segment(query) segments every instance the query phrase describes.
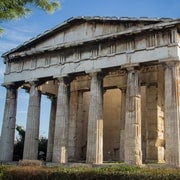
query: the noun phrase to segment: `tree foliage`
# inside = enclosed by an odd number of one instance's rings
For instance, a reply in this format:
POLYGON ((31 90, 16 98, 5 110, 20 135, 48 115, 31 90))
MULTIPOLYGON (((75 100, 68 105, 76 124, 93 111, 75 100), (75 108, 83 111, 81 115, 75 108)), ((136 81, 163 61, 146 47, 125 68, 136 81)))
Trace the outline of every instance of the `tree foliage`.
POLYGON ((46 137, 41 136, 39 139, 38 154, 38 159, 42 160, 46 160, 47 148, 47 141, 48 141, 46 137))
POLYGON ((54 12, 60 5, 58 1, 40 0, 1 0, 0 3, 0 20, 10 20, 16 18, 18 18, 26 15, 32 11, 33 10, 29 7, 31 6, 28 7, 28 5, 33 5, 37 6, 37 7, 42 9, 50 13, 54 12))
POLYGON ((23 158, 23 151, 24 145, 25 135, 25 131, 22 127, 22 126, 17 125, 16 128, 16 129, 18 132, 19 138, 16 139, 16 142, 14 146, 13 160, 16 161, 17 161, 23 158))
MULTIPOLYGON (((49 13, 53 13, 56 9, 60 7, 60 4, 58 0, 21 0, 0 0, 0 22, 10 20, 19 18, 27 15, 32 12, 32 7, 34 6, 39 8, 49 13)), ((1 29, 0 29, 1 32, 3 30, 1 29)))
MULTIPOLYGON (((25 131, 22 127, 22 126, 17 125, 16 128, 17 131, 19 136, 16 140, 16 144, 15 142, 14 147, 13 160, 16 161, 17 161, 23 158, 23 151, 24 145, 25 135, 25 131)), ((42 137, 42 135, 39 139, 38 154, 38 159, 44 160, 46 159, 47 145, 47 141, 48 141, 46 137, 42 137)))
POLYGON ((25 131, 22 127, 22 126, 17 125, 16 128, 16 129, 18 132, 20 138, 17 140, 23 142, 24 144, 25 135, 25 131))

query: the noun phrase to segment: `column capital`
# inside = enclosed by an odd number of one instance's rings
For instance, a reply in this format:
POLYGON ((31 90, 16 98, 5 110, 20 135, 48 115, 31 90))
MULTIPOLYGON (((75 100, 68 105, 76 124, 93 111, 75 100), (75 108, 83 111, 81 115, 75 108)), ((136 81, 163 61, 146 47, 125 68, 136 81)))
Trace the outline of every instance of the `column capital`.
POLYGON ((55 77, 59 85, 59 83, 61 83, 70 84, 73 80, 74 78, 71 77, 67 75, 68 76, 55 77))
POLYGON ((86 74, 91 74, 95 73, 95 74, 99 72, 103 72, 102 71, 101 69, 93 69, 85 71, 86 74))
POLYGON ((56 78, 59 83, 62 82, 67 82, 68 84, 68 77, 66 76, 64 77, 58 77, 56 78))
POLYGON ((124 95, 126 93, 126 89, 128 88, 125 87, 119 87, 119 88, 124 95))
POLYGON ((95 71, 93 72, 89 72, 88 74, 90 78, 92 78, 96 76, 100 79, 103 79, 105 77, 106 73, 101 71, 95 71))
POLYGON ((30 86, 28 91, 30 91, 31 88, 36 88, 34 89, 38 90, 38 92, 41 92, 42 88, 41 90, 41 83, 38 81, 30 81, 29 84, 30 86))
POLYGON ((163 62, 162 65, 164 68, 172 68, 178 65, 180 65, 180 61, 165 61, 167 62, 163 62))
POLYGON ((40 86, 46 82, 48 80, 40 79, 32 79, 25 82, 28 83, 29 83, 30 86, 35 86, 36 87, 40 86))
POLYGON ((28 82, 30 86, 34 86, 37 87, 38 85, 38 81, 30 81, 28 82))
POLYGON ((90 72, 88 75, 91 77, 97 76, 101 73, 99 72, 90 72))
POLYGON ((140 70, 140 66, 139 63, 135 63, 137 64, 129 64, 123 65, 122 64, 121 69, 126 69, 127 71, 140 70))
POLYGON ((18 86, 14 83, 10 83, 8 84, 4 83, 1 85, 7 89, 18 89, 18 86))

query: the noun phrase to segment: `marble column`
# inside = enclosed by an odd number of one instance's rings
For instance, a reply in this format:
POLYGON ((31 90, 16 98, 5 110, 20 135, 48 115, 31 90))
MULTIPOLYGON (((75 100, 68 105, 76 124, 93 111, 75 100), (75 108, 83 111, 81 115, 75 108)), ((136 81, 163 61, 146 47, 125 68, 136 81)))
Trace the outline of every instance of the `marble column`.
POLYGON ((162 118, 162 113, 161 109, 162 107, 160 103, 159 102, 161 101, 160 92, 161 94, 164 92, 160 91, 159 83, 161 82, 158 82, 158 84, 149 84, 146 89, 146 111, 147 109, 146 120, 146 161, 163 162, 164 160, 164 135, 164 129, 163 125, 164 121, 162 118))
POLYGON ((50 161, 48 162, 52 161, 53 150, 54 140, 55 123, 56 113, 57 102, 57 98, 56 97, 52 95, 50 98, 51 100, 51 106, 50 117, 49 126, 48 139, 47 150, 46 161, 50 161))
POLYGON ((98 73, 91 73, 91 77, 90 98, 89 114, 88 119, 88 128, 87 147, 86 162, 88 163, 99 164, 103 163, 103 111, 103 91, 103 80, 102 76, 98 73))
POLYGON ((120 122, 120 145, 119 154, 120 152, 119 157, 120 159, 118 160, 123 161, 124 161, 124 138, 125 124, 125 120, 126 104, 126 90, 125 88, 121 88, 121 115, 120 119, 121 117, 120 122))
POLYGON ((140 92, 139 75, 139 71, 137 70, 133 67, 130 67, 126 70, 128 71, 127 78, 127 82, 126 101, 126 105, 125 124, 125 152, 125 163, 131 165, 141 165, 142 163, 141 141, 141 99, 140 92))
POLYGON ((68 128, 69 110, 69 97, 70 87, 67 78, 63 77, 58 79, 59 83, 58 93, 57 104, 56 118, 55 127, 54 143, 53 150, 53 156, 52 161, 58 163, 67 163, 68 157, 68 128))
POLYGON ((165 66, 165 72, 164 70, 165 76, 165 142, 166 140, 165 157, 166 163, 171 166, 173 166, 180 167, 180 68, 179 63, 175 62, 167 62, 165 66))
POLYGON ((29 102, 28 109, 27 120, 25 137, 24 150, 23 155, 23 159, 25 159, 34 160, 38 158, 38 149, 39 135, 40 117, 40 110, 41 94, 39 90, 38 91, 37 83, 35 82, 30 82, 29 102))
POLYGON ((14 160, 13 159, 14 140, 15 130, 16 116, 17 98, 17 91, 16 87, 12 86, 6 86, 7 90, 6 95, 6 99, 4 113, 2 129, 1 135, 0 154, 0 161, 5 161, 5 162, 14 160))

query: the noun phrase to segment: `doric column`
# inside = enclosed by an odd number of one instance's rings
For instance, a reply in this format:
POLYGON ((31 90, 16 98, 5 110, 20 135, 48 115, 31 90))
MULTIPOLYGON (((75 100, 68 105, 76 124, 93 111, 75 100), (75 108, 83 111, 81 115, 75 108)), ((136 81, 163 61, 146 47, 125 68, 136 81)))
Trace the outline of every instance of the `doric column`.
POLYGON ((51 101, 51 108, 50 115, 49 128, 48 139, 47 150, 46 161, 52 161, 53 150, 54 140, 55 123, 56 113, 57 102, 57 98, 54 96, 52 96, 50 97, 51 101))
POLYGON ((133 67, 130 67, 126 70, 128 71, 127 80, 126 102, 126 106, 125 125, 125 163, 128 164, 137 165, 141 165, 142 163, 141 141, 141 99, 140 92, 139 75, 139 71, 137 70, 133 67))
POLYGON ((58 79, 59 81, 58 95, 57 102, 57 108, 56 115, 55 130, 54 141, 53 152, 53 156, 52 160, 53 162, 62 163, 67 163, 68 155, 68 128, 69 110, 69 96, 70 88, 67 78, 63 77, 58 79))
POLYGON ((102 76, 98 73, 94 72, 96 73, 91 73, 91 77, 90 98, 89 114, 88 121, 88 130, 87 145, 87 149, 86 162, 88 163, 92 163, 99 164, 103 163, 103 111, 103 94, 102 90, 103 86, 102 76))
POLYGON ((147 112, 145 120, 146 120, 146 161, 152 161, 163 162, 164 160, 164 121, 162 118, 162 109, 161 111, 162 106, 161 103, 159 103, 161 100, 160 93, 163 94, 163 93, 159 86, 160 86, 160 82, 157 83, 159 84, 149 84, 146 89, 146 108, 147 112))
POLYGON ((25 137, 24 150, 23 155, 23 159, 28 159, 33 160, 38 158, 38 149, 39 135, 40 117, 40 110, 41 94, 37 87, 37 85, 35 82, 31 82, 30 84, 29 101, 27 119, 26 130, 25 137))
POLYGON ((179 63, 175 62, 168 62, 170 63, 166 63, 165 68, 165 139, 166 143, 165 158, 167 164, 173 166, 180 167, 180 68, 179 63))
POLYGON ((12 86, 6 86, 7 89, 5 106, 4 113, 2 129, 1 137, 0 152, 0 161, 11 161, 13 160, 14 138, 15 130, 16 116, 17 98, 17 91, 16 87, 12 86))
POLYGON ((124 161, 124 138, 125 124, 125 120, 126 104, 126 90, 125 88, 121 88, 121 108, 120 123, 120 146, 119 153, 120 153, 119 155, 120 161, 124 161))

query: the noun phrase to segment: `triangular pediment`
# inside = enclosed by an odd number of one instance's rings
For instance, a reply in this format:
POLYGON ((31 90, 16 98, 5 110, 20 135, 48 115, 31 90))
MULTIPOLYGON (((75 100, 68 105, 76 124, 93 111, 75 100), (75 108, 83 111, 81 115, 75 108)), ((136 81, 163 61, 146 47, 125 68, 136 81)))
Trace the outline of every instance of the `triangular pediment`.
POLYGON ((127 30, 129 29, 133 29, 143 27, 147 25, 158 23, 164 21, 168 21, 171 19, 160 19, 138 18, 140 19, 132 18, 125 18, 97 17, 79 17, 75 18, 72 18, 66 21, 52 29, 47 31, 28 41, 14 49, 9 51, 2 56, 5 56, 13 53, 22 52, 28 49, 29 50, 46 50, 49 48, 61 46, 67 44, 69 44, 81 41, 87 41, 90 39, 114 33, 122 32, 127 30))

